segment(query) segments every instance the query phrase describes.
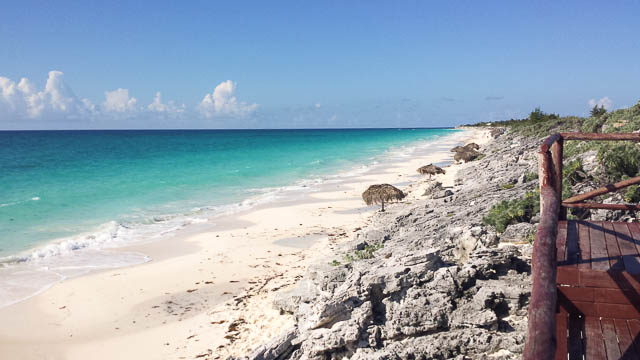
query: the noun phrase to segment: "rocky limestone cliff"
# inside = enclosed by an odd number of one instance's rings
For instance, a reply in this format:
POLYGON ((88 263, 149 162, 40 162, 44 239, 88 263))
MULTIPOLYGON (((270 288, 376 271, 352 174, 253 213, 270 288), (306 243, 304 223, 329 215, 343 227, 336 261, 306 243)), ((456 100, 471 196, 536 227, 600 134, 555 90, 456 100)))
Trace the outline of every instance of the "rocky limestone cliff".
POLYGON ((537 171, 535 150, 540 143, 536 140, 515 137, 508 134, 496 134, 497 138, 479 150, 485 158, 463 165, 457 174, 456 185, 446 190, 434 183, 424 187, 417 201, 392 207, 387 212, 376 214, 372 225, 357 232, 344 251, 347 255, 367 249, 378 249, 348 263, 334 266, 324 263, 312 267, 294 290, 279 296, 273 303, 280 311, 294 314, 297 324, 281 336, 259 347, 247 358, 257 360, 298 359, 517 359, 523 348, 526 335, 527 309, 530 293, 530 247, 525 237, 535 228, 535 224, 510 225, 502 236, 482 223, 482 217, 492 205, 502 200, 516 198, 537 187, 537 181, 526 181, 524 174, 537 171))

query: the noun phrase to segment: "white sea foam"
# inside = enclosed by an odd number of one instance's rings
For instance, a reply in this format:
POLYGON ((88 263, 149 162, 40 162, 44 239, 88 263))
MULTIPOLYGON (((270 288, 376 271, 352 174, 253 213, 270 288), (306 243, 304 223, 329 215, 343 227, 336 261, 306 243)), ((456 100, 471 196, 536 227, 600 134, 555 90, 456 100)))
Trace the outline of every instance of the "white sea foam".
POLYGON ((36 196, 26 200, 17 201, 13 202, 5 203, 1 203, 0 206, 1 207, 11 206, 21 204, 30 201, 39 201, 40 199, 40 198, 36 196))

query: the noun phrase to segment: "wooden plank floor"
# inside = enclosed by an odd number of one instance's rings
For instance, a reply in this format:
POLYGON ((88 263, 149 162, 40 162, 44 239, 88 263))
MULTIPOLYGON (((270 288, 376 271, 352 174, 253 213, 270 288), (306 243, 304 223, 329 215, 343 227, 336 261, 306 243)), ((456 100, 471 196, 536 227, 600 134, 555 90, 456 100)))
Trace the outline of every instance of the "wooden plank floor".
POLYGON ((626 320, 609 318, 587 317, 575 314, 559 313, 556 318, 557 326, 565 331, 558 333, 558 350, 556 356, 557 360, 590 359, 640 359, 640 319, 626 320), (564 338, 559 337, 564 333, 564 338))
POLYGON ((563 285, 608 288, 631 289, 640 290, 640 224, 635 223, 584 221, 561 221, 558 226, 557 251, 558 272, 557 277, 558 283, 563 285))
POLYGON ((575 267, 583 269, 606 271, 612 268, 619 270, 625 270, 633 274, 640 274, 640 224, 636 223, 583 221, 560 221, 558 227, 557 255, 558 267, 575 267))
POLYGON ((640 359, 640 224, 636 223, 584 221, 560 221, 558 225, 557 254, 558 311, 556 317, 558 344, 556 359, 640 359))

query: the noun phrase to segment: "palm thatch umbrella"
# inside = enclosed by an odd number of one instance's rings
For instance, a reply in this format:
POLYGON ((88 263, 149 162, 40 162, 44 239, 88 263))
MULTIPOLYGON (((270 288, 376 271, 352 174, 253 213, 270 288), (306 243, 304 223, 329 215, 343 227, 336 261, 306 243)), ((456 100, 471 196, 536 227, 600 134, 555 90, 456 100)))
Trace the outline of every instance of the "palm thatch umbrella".
POLYGON ((428 164, 430 165, 423 166, 417 169, 417 172, 421 174, 428 174, 430 180, 433 175, 441 174, 445 174, 445 170, 439 167, 432 164, 428 164))
POLYGON ((472 143, 467 144, 463 147, 467 150, 479 150, 480 148, 481 147, 477 144, 472 142, 472 143))
POLYGON ((477 150, 481 147, 477 144, 472 142, 463 146, 457 146, 451 149, 451 152, 457 152, 455 153, 466 151, 472 151, 477 150))
POLYGON ((479 157, 481 154, 475 150, 468 150, 466 151, 462 151, 458 152, 454 155, 454 159, 457 163, 462 161, 467 162, 472 161, 479 157))
POLYGON ((381 211, 384 212, 384 203, 389 202, 395 200, 402 200, 406 195, 399 189, 389 184, 376 184, 370 186, 362 195, 363 199, 367 205, 377 204, 381 204, 381 211))

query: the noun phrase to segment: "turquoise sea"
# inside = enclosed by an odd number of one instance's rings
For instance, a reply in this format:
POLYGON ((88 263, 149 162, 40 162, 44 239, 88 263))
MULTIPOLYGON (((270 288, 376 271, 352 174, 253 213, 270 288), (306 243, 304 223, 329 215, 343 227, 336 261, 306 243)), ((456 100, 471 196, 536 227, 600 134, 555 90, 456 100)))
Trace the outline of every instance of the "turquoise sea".
POLYGON ((450 134, 452 129, 338 129, 332 130, 224 130, 96 131, 0 131, 0 263, 8 264, 37 261, 82 250, 113 247, 161 236, 194 223, 208 221, 213 216, 249 208, 258 203, 267 202, 277 193, 295 187, 310 186, 333 174, 358 168, 371 163, 388 151, 450 134))

